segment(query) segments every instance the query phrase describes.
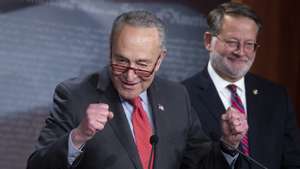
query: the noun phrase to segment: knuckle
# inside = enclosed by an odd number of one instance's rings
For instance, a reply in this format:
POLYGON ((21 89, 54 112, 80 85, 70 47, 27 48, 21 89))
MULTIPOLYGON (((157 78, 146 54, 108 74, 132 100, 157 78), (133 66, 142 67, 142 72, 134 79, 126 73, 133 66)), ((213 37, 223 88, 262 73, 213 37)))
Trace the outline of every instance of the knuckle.
POLYGON ((98 105, 100 108, 107 109, 109 108, 108 104, 103 103, 99 103, 98 105))

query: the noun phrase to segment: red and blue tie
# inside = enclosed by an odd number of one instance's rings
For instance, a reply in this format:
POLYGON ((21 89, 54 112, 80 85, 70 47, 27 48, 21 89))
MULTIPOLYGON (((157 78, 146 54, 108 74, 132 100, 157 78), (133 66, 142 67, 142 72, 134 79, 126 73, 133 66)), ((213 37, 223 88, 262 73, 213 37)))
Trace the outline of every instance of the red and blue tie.
MULTIPOLYGON (((238 110, 241 113, 245 114, 246 112, 244 108, 243 104, 240 98, 237 93, 237 86, 232 84, 230 85, 229 85, 226 87, 230 90, 231 94, 231 106, 238 110)), ((250 151, 249 152, 248 135, 246 132, 246 135, 242 138, 241 142, 242 150, 245 154, 245 155, 249 155, 250 151)))

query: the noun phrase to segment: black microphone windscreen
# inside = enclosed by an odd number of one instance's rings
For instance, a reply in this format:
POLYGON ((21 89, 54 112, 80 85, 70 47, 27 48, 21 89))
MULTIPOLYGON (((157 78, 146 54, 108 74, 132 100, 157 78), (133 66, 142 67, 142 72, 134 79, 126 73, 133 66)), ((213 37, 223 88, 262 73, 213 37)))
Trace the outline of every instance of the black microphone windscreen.
POLYGON ((152 135, 150 138, 150 144, 153 145, 157 144, 159 139, 158 140, 158 136, 156 135, 152 135))

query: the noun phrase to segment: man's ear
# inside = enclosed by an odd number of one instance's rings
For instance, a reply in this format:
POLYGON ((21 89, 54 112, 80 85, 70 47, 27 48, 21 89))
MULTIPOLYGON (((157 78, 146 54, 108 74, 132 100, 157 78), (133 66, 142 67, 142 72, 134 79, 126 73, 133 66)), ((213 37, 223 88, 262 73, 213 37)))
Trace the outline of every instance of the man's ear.
POLYGON ((213 37, 213 35, 209 32, 205 32, 204 35, 204 42, 205 48, 209 51, 210 51, 212 47, 212 42, 211 44, 213 37))
POLYGON ((159 60, 157 62, 156 66, 155 71, 158 71, 162 62, 167 55, 167 51, 165 50, 163 50, 160 55, 159 60))

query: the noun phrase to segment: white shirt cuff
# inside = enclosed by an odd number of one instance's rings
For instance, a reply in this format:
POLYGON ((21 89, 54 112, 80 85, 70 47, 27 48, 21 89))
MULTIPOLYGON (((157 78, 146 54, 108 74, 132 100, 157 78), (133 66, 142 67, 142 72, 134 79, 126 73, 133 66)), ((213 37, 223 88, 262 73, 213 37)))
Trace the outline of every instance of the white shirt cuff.
POLYGON ((239 155, 239 153, 238 153, 234 156, 232 156, 226 153, 222 152, 226 160, 230 166, 231 169, 234 169, 235 164, 237 159, 239 155))
POLYGON ((74 130, 72 130, 69 135, 68 142, 68 161, 71 166, 72 164, 75 160, 80 154, 81 152, 82 154, 82 149, 84 146, 84 145, 79 148, 81 149, 79 149, 75 147, 71 137, 71 135, 73 131, 74 130))

